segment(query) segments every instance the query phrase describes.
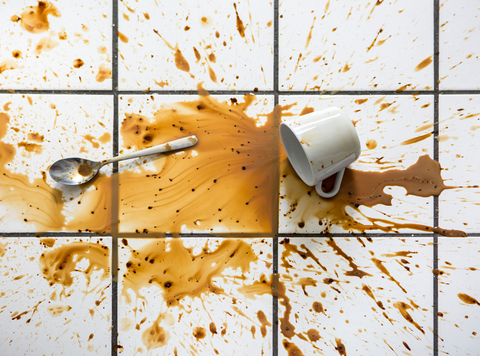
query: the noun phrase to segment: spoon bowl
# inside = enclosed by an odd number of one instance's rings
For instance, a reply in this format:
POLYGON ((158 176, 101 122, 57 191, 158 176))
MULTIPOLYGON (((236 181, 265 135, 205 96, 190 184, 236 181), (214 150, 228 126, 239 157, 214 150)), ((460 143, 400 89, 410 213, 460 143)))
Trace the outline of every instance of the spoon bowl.
POLYGON ((80 185, 85 183, 94 178, 100 169, 102 167, 107 164, 154 154, 170 152, 190 147, 196 145, 198 141, 197 137, 193 135, 165 143, 160 145, 137 151, 127 155, 115 157, 111 159, 100 161, 100 162, 77 157, 61 159, 53 163, 49 169, 49 173, 52 179, 59 183, 66 185, 80 185))

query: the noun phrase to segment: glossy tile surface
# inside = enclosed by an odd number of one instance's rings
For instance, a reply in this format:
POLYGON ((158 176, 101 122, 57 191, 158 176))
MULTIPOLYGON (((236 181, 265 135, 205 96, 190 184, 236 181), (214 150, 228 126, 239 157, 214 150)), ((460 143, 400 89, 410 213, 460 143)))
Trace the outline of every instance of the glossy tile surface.
POLYGON ((2 330, 0 341, 0 354, 5 355, 21 355, 25 354, 48 355, 68 354, 73 355, 109 355, 111 336, 111 300, 112 292, 110 274, 110 265, 111 237, 97 238, 93 237, 73 238, 62 237, 56 238, 20 238, 0 238, 0 322, 2 330))
POLYGON ((111 28, 112 16, 111 1, 99 0, 91 0, 79 2, 57 1, 23 1, 7 1, 2 3, 0 34, 2 38, 2 45, 0 49, 0 89, 111 89, 112 32, 111 28))
POLYGON ((129 238, 122 240, 119 252, 120 279, 121 291, 119 295, 119 343, 124 354, 147 353, 151 355, 178 354, 236 354, 240 355, 271 354, 272 301, 268 276, 272 263, 272 239, 221 239, 217 238, 175 239, 141 239, 129 238))
POLYGON ((313 90, 322 91, 355 90, 431 90, 433 86, 433 41, 433 3, 428 1, 376 1, 371 2, 353 1, 348 2, 324 0, 315 2, 305 1, 298 2, 280 1, 279 38, 279 72, 280 90, 291 90, 300 91, 313 90))
POLYGON ((242 90, 273 90, 273 84, 273 7, 271 1, 261 0, 254 3, 244 2, 227 2, 219 0, 211 0, 200 3, 189 1, 174 4, 160 1, 154 3, 127 1, 119 2, 119 21, 120 89, 150 90, 196 90, 198 82, 204 82, 206 88, 213 90, 221 89, 242 90))

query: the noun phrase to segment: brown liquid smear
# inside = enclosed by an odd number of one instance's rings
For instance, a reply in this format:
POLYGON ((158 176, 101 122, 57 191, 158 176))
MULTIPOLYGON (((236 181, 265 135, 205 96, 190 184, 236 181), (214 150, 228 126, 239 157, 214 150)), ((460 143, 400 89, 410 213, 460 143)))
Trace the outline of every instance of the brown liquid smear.
MULTIPOLYGON (((35 231, 61 231, 65 229, 70 231, 85 230, 101 233, 109 232, 111 223, 111 211, 112 195, 111 178, 101 174, 93 181, 79 187, 78 194, 82 195, 81 204, 76 208, 74 217, 67 221, 63 211, 65 202, 61 190, 51 187, 46 182, 46 173, 42 172, 43 178, 37 178, 30 182, 29 177, 25 175, 11 172, 5 166, 15 158, 16 151, 13 145, 0 141, 0 200, 8 203, 12 188, 16 191, 13 213, 20 210, 24 215, 24 221, 33 225, 35 231), (93 185, 96 190, 88 191, 93 185)), ((9 127, 10 116, 5 113, 0 113, 0 140, 5 136, 9 127)), ((7 213, 4 218, 9 218, 7 213)))
POLYGON ((0 241, 0 257, 3 257, 5 254, 7 245, 9 244, 7 243, 1 243, 0 241))
POLYGON ((315 342, 319 340, 321 338, 320 335, 318 331, 314 329, 310 329, 307 331, 307 335, 310 341, 315 342))
POLYGON ((377 143, 376 140, 372 139, 370 139, 366 141, 366 145, 368 149, 375 149, 377 147, 377 143))
POLYGON ((353 276, 357 277, 362 278, 365 276, 371 276, 371 275, 359 269, 357 265, 353 262, 353 258, 352 257, 347 255, 336 243, 333 238, 328 238, 327 243, 335 252, 336 254, 341 256, 343 257, 348 261, 349 265, 352 269, 353 270, 345 272, 346 277, 347 276, 353 276))
POLYGON ((380 204, 388 206, 392 205, 392 196, 384 192, 384 188, 388 186, 401 186, 407 190, 407 194, 424 197, 437 196, 444 190, 451 188, 444 184, 441 175, 441 169, 439 163, 433 160, 427 155, 421 156, 416 163, 404 170, 390 170, 382 172, 376 172, 360 171, 347 168, 338 194, 330 199, 324 199, 316 195, 314 190, 310 187, 305 185, 295 173, 284 153, 281 165, 282 184, 285 192, 281 198, 288 198, 288 202, 292 206, 298 205, 299 200, 308 196, 313 199, 308 208, 302 211, 301 221, 307 221, 315 217, 322 225, 326 219, 328 224, 323 228, 328 232, 329 224, 341 226, 344 230, 364 232, 370 230, 380 230, 386 232, 396 231, 402 228, 408 228, 423 231, 436 232, 445 236, 467 236, 463 231, 445 229, 410 223, 399 223, 386 219, 378 219, 363 215, 371 224, 367 225, 356 221, 346 210, 347 206, 357 211, 360 205, 371 207, 380 204))
POLYGON ((177 48, 175 52, 175 64, 177 68, 183 71, 188 72, 190 71, 190 67, 188 62, 183 55, 181 51, 177 48))
POLYGON ((157 320, 153 324, 153 325, 146 329, 142 334, 142 341, 148 350, 156 349, 162 347, 166 345, 170 338, 170 333, 160 326, 160 322, 163 318, 162 313, 157 320))
POLYGON ((90 176, 92 172, 92 169, 90 165, 88 164, 81 164, 78 169, 78 174, 84 177, 90 176))
POLYGON ((96 81, 98 82, 102 82, 106 80, 111 78, 111 69, 106 66, 107 65, 101 64, 99 68, 99 70, 96 76, 96 81))
POLYGON ((361 104, 366 103, 364 102, 368 101, 368 98, 363 98, 365 99, 357 99, 356 98, 355 103, 360 105, 361 104))
POLYGON ((414 71, 416 71, 416 72, 421 70, 428 66, 428 65, 432 63, 433 59, 432 60, 432 56, 429 56, 421 62, 415 67, 414 71))
POLYGON ((120 212, 121 230, 128 231, 143 230, 165 232, 181 232, 183 225, 186 229, 207 230, 218 228, 229 231, 250 232, 271 232, 275 211, 272 203, 277 193, 274 182, 277 178, 278 155, 275 149, 278 135, 277 130, 273 125, 273 116, 269 115, 266 125, 257 127, 255 118, 246 115, 245 111, 256 100, 254 96, 245 96, 245 103, 234 102, 230 104, 202 94, 197 100, 166 104, 151 117, 127 113, 120 130, 124 147, 141 149, 173 139, 194 134, 200 140, 195 147, 179 154, 169 155, 155 161, 156 174, 146 171, 138 173, 127 171, 120 173, 120 212), (160 210, 163 218, 157 218, 160 210))
POLYGON ((300 114, 300 116, 306 115, 307 114, 312 113, 314 112, 314 108, 306 106, 306 107, 303 108, 300 114))
POLYGON ((58 46, 59 43, 56 41, 48 37, 42 37, 36 46, 34 52, 35 54, 39 54, 46 51, 49 51, 55 47, 58 46))
POLYGON ((381 301, 377 301, 372 291, 368 285, 362 284, 362 290, 371 298, 372 298, 379 307, 384 310, 385 309, 382 302, 381 301))
POLYGON ((213 82, 217 83, 217 78, 215 73, 212 68, 211 68, 209 64, 208 66, 209 70, 209 76, 212 81, 213 82))
POLYGON ((40 269, 44 278, 49 282, 51 287, 55 284, 59 284, 65 287, 70 287, 73 282, 72 272, 79 272, 76 268, 78 262, 84 259, 89 260, 89 265, 84 272, 86 278, 89 284, 93 272, 103 270, 102 278, 107 278, 110 272, 109 261, 110 252, 108 246, 93 243, 79 242, 74 242, 43 253, 39 260, 40 269))
POLYGON ((11 102, 8 102, 3 105, 3 110, 5 111, 9 111, 10 109, 11 102))
POLYGON ((407 310, 412 308, 411 306, 405 303, 401 302, 397 302, 393 303, 393 306, 398 309, 401 314, 407 321, 413 325, 424 334, 425 334, 424 330, 422 328, 419 324, 415 322, 407 310))
POLYGON ((316 301, 316 302, 313 303, 312 307, 314 311, 318 313, 322 313, 325 314, 325 313, 322 303, 316 301))
POLYGON ((460 293, 456 295, 463 301, 461 302, 463 302, 467 304, 476 304, 480 306, 480 302, 479 302, 474 298, 464 293, 460 293))
POLYGON ((343 344, 341 339, 339 338, 335 338, 336 344, 336 349, 340 355, 345 356, 347 355, 346 348, 344 344, 343 344))
POLYGON ((201 56, 198 50, 194 47, 193 48, 193 49, 195 56, 198 62, 201 58, 201 56))
POLYGON ((41 135, 37 133, 28 133, 28 140, 34 141, 38 143, 40 143, 44 141, 44 135, 41 135))
POLYGON ((400 87, 397 89, 396 88, 396 92, 401 92, 406 90, 410 85, 411 84, 408 84, 404 85, 400 87))
POLYGON ((407 293, 407 292, 393 276, 391 276, 391 275, 387 268, 383 265, 382 261, 379 260, 375 258, 372 258, 372 260, 377 268, 383 273, 388 276, 390 280, 397 284, 401 290, 405 293, 407 293))
POLYGON ((19 66, 14 60, 6 60, 0 63, 0 74, 7 70, 12 70, 20 67, 19 66))
POLYGON ((217 330, 216 326, 214 322, 211 322, 209 325, 209 329, 212 334, 212 335, 217 334, 217 330))
POLYGON ((370 45, 371 46, 367 47, 367 51, 365 52, 369 52, 371 49, 375 44, 379 35, 379 34, 383 32, 383 28, 381 28, 377 33, 377 34, 373 41, 370 45))
POLYGON ((56 239, 52 238, 42 238, 41 240, 40 238, 40 243, 41 243, 45 246, 51 248, 55 245, 56 239))
POLYGON ((407 347, 407 350, 411 351, 411 349, 407 343, 403 341, 404 342, 402 342, 405 347, 406 349, 407 347))
POLYGON ((291 267, 286 259, 293 253, 297 254, 305 260, 309 258, 313 259, 317 264, 320 267, 325 271, 327 271, 326 267, 321 264, 319 260, 304 244, 299 247, 305 251, 299 251, 298 246, 290 242, 290 239, 287 238, 280 242, 284 248, 281 259, 282 261, 282 267, 284 267, 288 270, 289 267, 291 267))
POLYGON ((47 31, 49 28, 48 15, 51 15, 57 17, 61 15, 59 11, 52 3, 44 1, 39 1, 37 6, 29 6, 25 8, 21 15, 20 20, 20 24, 22 28, 29 32, 34 33, 41 33, 47 31))
POLYGON ((123 42, 126 43, 128 43, 129 40, 128 37, 119 31, 117 31, 119 39, 123 42))
POLYGON ((308 35, 307 38, 305 45, 305 47, 303 48, 307 49, 310 43, 312 37, 312 33, 315 23, 316 17, 314 17, 313 22, 312 24, 308 35))
POLYGON ((235 9, 236 17, 236 24, 237 30, 242 38, 246 37, 245 36, 245 27, 242 20, 240 18, 238 14, 237 9, 236 3, 233 4, 233 5, 235 9))
POLYGON ((26 150, 24 151, 38 153, 42 153, 43 150, 42 145, 41 145, 34 143, 30 143, 22 141, 22 142, 17 143, 17 147, 22 148, 26 150))
POLYGON ((401 145, 407 145, 419 142, 424 140, 430 137, 433 133, 432 132, 419 136, 415 137, 402 142, 401 145))
POLYGON ((261 324, 262 324, 261 329, 261 331, 262 337, 266 337, 267 331, 267 326, 271 326, 272 325, 267 319, 267 318, 263 312, 261 310, 257 312, 257 317, 261 324))
POLYGON ((282 343, 289 356, 304 356, 303 352, 294 344, 284 339, 282 343))
POLYGON ((66 311, 70 311, 72 309, 70 306, 66 305, 49 305, 47 308, 47 313, 53 317, 57 317, 61 315, 62 313, 66 311))

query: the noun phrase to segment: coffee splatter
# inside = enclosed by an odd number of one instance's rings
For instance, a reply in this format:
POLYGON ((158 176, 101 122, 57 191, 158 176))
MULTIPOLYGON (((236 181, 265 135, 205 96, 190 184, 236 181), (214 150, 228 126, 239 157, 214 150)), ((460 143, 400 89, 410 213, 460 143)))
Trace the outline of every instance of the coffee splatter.
POLYGON ((397 284, 400 289, 405 293, 407 293, 407 292, 396 279, 392 276, 391 275, 387 268, 383 265, 382 261, 381 261, 376 258, 372 258, 372 260, 377 268, 383 273, 388 276, 390 280, 397 284))
POLYGON ((311 113, 315 112, 314 111, 314 108, 310 107, 306 106, 308 107, 304 107, 301 112, 300 115, 301 116, 311 113))
POLYGON ((431 132, 420 136, 415 137, 411 139, 406 140, 401 143, 401 145, 407 145, 419 142, 425 140, 425 139, 430 137, 433 133, 431 132))
MULTIPOLYGON (((52 250, 42 253, 39 260, 40 269, 44 278, 48 281, 50 285, 59 284, 64 287, 70 287, 73 282, 73 277, 72 272, 78 272, 77 264, 85 258, 89 263, 88 267, 83 272, 89 285, 93 272, 103 270, 102 279, 108 278, 110 272, 109 261, 110 250, 107 246, 99 244, 83 242, 74 242, 72 243, 63 245, 52 250)), ((61 292, 64 294, 65 290, 61 292)))
POLYGON ((474 298, 468 295, 468 294, 462 293, 457 294, 461 301, 467 304, 476 304, 480 306, 480 302, 479 302, 474 298))
POLYGON ((206 330, 204 328, 200 327, 196 327, 193 332, 193 336, 198 340, 202 339, 206 337, 206 330))
POLYGON ((6 60, 0 63, 0 74, 8 70, 12 70, 16 69, 20 67, 14 60, 6 60))
POLYGON ((413 319, 407 310, 412 308, 411 306, 403 302, 397 302, 393 303, 393 306, 398 309, 401 314, 408 322, 412 324, 420 331, 424 334, 426 334, 425 333, 421 326, 416 322, 413 319))
POLYGON ((290 342, 284 339, 282 343, 289 356, 304 356, 303 352, 293 343, 290 342))
POLYGON ((99 68, 98 72, 96 76, 96 81, 98 82, 102 82, 112 77, 112 74, 111 69, 104 64, 101 64, 99 68))
POLYGON ((307 331, 307 335, 310 341, 315 342, 319 340, 321 338, 320 335, 318 331, 314 329, 310 329, 307 331))
POLYGON ((244 38, 245 36, 245 27, 242 20, 240 18, 237 10, 237 6, 236 3, 233 3, 234 9, 235 7, 236 19, 236 24, 237 30, 241 37, 244 38))
POLYGON ((18 58, 17 59, 22 57, 22 52, 18 50, 14 50, 13 52, 12 50, 12 55, 14 58, 18 58))
POLYGON ((143 344, 147 347, 147 350, 157 349, 166 345, 170 338, 170 332, 165 330, 159 323, 163 316, 161 314, 159 318, 153 324, 153 325, 146 329, 142 334, 142 340, 143 344))
POLYGON ((42 153, 43 150, 42 145, 41 145, 34 143, 30 143, 23 141, 19 142, 18 141, 17 145, 19 148, 23 148, 24 150, 28 152, 32 152, 37 153, 37 154, 42 153))
POLYGON ((353 276, 357 277, 362 278, 365 276, 371 276, 371 275, 359 269, 357 265, 353 262, 353 257, 349 256, 338 246, 333 238, 328 238, 327 243, 335 252, 336 254, 341 256, 347 260, 352 270, 350 271, 345 272, 346 277, 347 276, 353 276))
POLYGON ((52 248, 55 245, 56 239, 52 238, 42 238, 41 240, 40 238, 40 243, 44 245, 46 247, 52 248))
POLYGON ((44 135, 40 135, 39 133, 28 133, 27 138, 28 136, 28 140, 34 141, 38 143, 40 143, 44 141, 44 135))
POLYGON ((372 139, 370 139, 366 141, 366 147, 369 149, 375 149, 377 147, 377 143, 376 140, 372 139))
POLYGON ((0 242, 0 257, 3 257, 5 255, 6 249, 6 248, 8 244, 7 242, 4 243, 0 242))
POLYGON ((339 338, 335 338, 336 346, 337 344, 336 349, 340 355, 345 356, 347 355, 346 348, 344 344, 343 344, 341 339, 339 338))
POLYGON ((74 68, 79 68, 83 66, 84 64, 83 60, 79 58, 77 59, 75 59, 73 63, 74 68))
POLYGON ((126 43, 128 43, 129 40, 128 37, 119 31, 117 31, 119 39, 123 42, 126 43))
POLYGON ((432 60, 432 56, 429 56, 417 65, 414 70, 416 72, 421 70, 428 66, 428 65, 432 63, 433 59, 432 60))
POLYGON ((264 337, 265 338, 267 334, 267 326, 271 326, 272 325, 267 319, 263 311, 259 310, 257 313, 257 317, 261 324, 262 324, 261 329, 261 333, 263 338, 264 337))
POLYGON ((66 311, 70 311, 72 309, 71 306, 65 305, 49 305, 47 308, 47 313, 53 317, 57 317, 62 315, 62 313, 66 311))
POLYGON ((312 307, 314 311, 318 313, 322 313, 325 314, 325 313, 322 303, 316 301, 316 302, 313 303, 312 307))
POLYGON ((59 43, 56 41, 48 37, 42 37, 36 46, 34 52, 35 54, 39 54, 46 51, 49 51, 55 47, 58 46, 59 43))
POLYGON ((60 12, 52 3, 44 1, 39 1, 37 6, 29 6, 25 8, 20 17, 20 24, 22 28, 29 32, 34 33, 41 33, 46 31, 49 29, 49 25, 48 16, 51 15, 57 17, 61 16, 60 12))

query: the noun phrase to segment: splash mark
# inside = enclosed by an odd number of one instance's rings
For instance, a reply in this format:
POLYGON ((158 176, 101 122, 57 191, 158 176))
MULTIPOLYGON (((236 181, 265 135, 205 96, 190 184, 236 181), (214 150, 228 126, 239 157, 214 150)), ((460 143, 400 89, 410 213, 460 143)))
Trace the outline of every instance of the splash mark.
POLYGON ((419 142, 424 140, 430 137, 433 133, 434 132, 432 132, 419 136, 415 137, 411 139, 406 140, 401 143, 401 145, 407 145, 419 142))
POLYGON ((480 306, 480 302, 479 302, 474 298, 464 293, 460 293, 456 295, 463 301, 461 302, 463 302, 467 304, 472 304, 470 305, 476 304, 480 306))
POLYGON ((369 52, 371 49, 375 44, 379 35, 379 34, 383 32, 383 28, 379 28, 381 29, 378 31, 376 36, 373 41, 369 47, 367 47, 367 51, 365 52, 369 52))
POLYGON ((312 32, 315 24, 316 18, 317 17, 314 17, 309 33, 306 40, 305 47, 303 48, 307 49, 310 43, 312 36, 312 32))
POLYGON ((112 73, 111 68, 108 67, 104 64, 100 64, 98 72, 95 78, 97 82, 102 82, 112 77, 112 73))
POLYGON ((303 352, 293 343, 289 342, 288 341, 284 339, 282 343, 289 356, 304 356, 303 352))
POLYGON ((29 32, 34 33, 39 33, 46 32, 49 28, 50 25, 48 20, 48 16, 51 15, 57 17, 61 16, 60 12, 52 3, 43 1, 39 1, 37 6, 29 6, 25 8, 20 17, 20 24, 22 28, 29 32))
POLYGON ((345 272, 346 277, 347 276, 353 276, 357 277, 362 278, 365 276, 371 276, 371 275, 359 269, 357 265, 353 262, 353 258, 345 253, 336 243, 332 237, 327 240, 327 244, 334 250, 337 255, 341 256, 347 260, 352 270, 350 271, 345 272))
POLYGON ((410 323, 414 325, 418 330, 422 332, 422 334, 426 334, 422 328, 419 324, 415 322, 407 310, 409 309, 413 309, 411 306, 403 302, 394 302, 393 306, 398 309, 401 314, 404 318, 406 320, 410 323))
POLYGON ((423 69, 433 62, 432 56, 430 56, 428 57, 422 61, 416 66, 414 70, 415 72, 419 71, 423 69))
POLYGON ((236 19, 236 24, 237 30, 241 37, 244 38, 245 36, 245 27, 242 20, 240 18, 237 10, 237 6, 236 3, 233 3, 234 9, 235 7, 236 19))

